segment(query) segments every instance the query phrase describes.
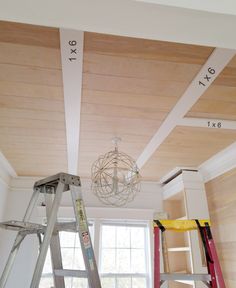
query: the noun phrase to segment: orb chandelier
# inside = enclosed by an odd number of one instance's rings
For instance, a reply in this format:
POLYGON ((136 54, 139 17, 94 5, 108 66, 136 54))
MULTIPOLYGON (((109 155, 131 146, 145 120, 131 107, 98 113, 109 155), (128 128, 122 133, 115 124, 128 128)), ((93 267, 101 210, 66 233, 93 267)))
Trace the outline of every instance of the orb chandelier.
POLYGON ((134 199, 136 193, 140 191, 140 181, 141 177, 139 173, 139 170, 135 162, 131 157, 126 154, 122 152, 118 151, 118 142, 122 140, 116 136, 113 140, 113 143, 115 146, 114 150, 107 153, 101 156, 96 160, 92 166, 92 189, 94 193, 103 204, 114 206, 122 206, 134 199))

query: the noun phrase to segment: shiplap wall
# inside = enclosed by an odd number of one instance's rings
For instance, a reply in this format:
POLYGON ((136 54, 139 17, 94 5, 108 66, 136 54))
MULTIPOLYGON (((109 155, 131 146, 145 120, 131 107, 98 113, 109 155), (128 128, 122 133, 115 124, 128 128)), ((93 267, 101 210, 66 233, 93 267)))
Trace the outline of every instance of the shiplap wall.
POLYGON ((212 228, 217 246, 217 249, 227 288, 235 288, 236 286, 236 219, 236 169, 234 169, 210 181, 206 184, 206 188, 209 208, 210 215, 212 223, 212 228))

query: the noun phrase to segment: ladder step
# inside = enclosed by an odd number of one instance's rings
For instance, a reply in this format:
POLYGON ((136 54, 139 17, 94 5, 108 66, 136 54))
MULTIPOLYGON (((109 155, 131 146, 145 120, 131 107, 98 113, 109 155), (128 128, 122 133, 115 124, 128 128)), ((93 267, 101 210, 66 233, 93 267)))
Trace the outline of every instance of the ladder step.
MULTIPOLYGON (((16 231, 25 232, 26 234, 43 233, 45 232, 46 226, 40 224, 29 222, 18 221, 14 220, 9 220, 11 221, 1 222, 0 223, 0 228, 16 231)), ((74 232, 78 232, 78 226, 76 222, 75 221, 73 222, 59 222, 55 224, 55 230, 58 231, 74 232)))
POLYGON ((57 222, 55 225, 55 230, 59 231, 74 232, 78 232, 79 230, 78 231, 78 226, 76 222, 75 221, 73 222, 57 222))
POLYGON ((211 276, 208 274, 191 274, 173 273, 161 273, 160 276, 160 280, 167 281, 192 281, 211 281, 211 276))
POLYGON ((54 269, 54 272, 56 276, 69 277, 83 278, 87 278, 87 272, 84 270, 78 270, 62 269, 54 269))
POLYGON ((0 227, 9 230, 17 231, 19 232, 23 232, 27 234, 42 233, 45 231, 45 226, 39 224, 28 222, 19 221, 11 220, 12 221, 8 221, 0 223, 0 227))

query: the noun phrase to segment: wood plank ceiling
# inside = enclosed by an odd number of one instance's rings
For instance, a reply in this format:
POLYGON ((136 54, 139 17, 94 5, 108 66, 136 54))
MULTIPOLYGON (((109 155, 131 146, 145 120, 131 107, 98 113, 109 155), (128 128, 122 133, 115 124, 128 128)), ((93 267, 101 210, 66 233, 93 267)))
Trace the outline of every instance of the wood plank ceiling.
POLYGON ((59 37, 58 29, 46 28, 42 27, 19 24, 0 22, 0 149, 19 175, 25 176, 48 175, 63 170, 67 170, 65 127, 63 94, 62 75, 60 58, 59 37))
MULTIPOLYGON (((78 174, 83 177, 90 177, 91 166, 98 156, 112 149, 111 137, 118 136, 123 138, 119 149, 137 159, 151 138, 212 52, 213 48, 182 44, 90 33, 86 32, 84 42, 84 54, 80 136, 79 169, 78 174)), ((15 169, 18 175, 43 176, 67 170, 66 137, 62 77, 58 29, 5 22, 0 22, 0 149, 15 169)), ((218 131, 187 127, 176 127, 141 171, 145 179, 156 180, 177 166, 197 166, 214 154, 236 140, 235 132, 222 130, 218 131)), ((215 82, 192 108, 186 116, 232 119, 236 120, 236 60, 233 59, 215 82)))
POLYGON ((118 135, 122 138, 120 149, 137 159, 151 138, 183 93, 206 60, 212 51, 212 48, 201 47, 197 46, 163 42, 96 34, 85 33, 84 60, 83 85, 79 166, 79 174, 83 176, 87 175, 93 162, 99 155, 112 149, 111 138, 118 135))

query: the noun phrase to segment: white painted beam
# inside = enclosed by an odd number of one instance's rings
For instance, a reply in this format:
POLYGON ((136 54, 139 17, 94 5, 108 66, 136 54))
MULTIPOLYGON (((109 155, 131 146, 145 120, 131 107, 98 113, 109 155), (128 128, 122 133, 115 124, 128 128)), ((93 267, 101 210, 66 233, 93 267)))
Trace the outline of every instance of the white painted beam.
MULTIPOLYGON (((44 0, 40 1, 36 0, 0 0, 1 5, 0 14, 0 19, 3 20, 47 26, 57 27, 102 33, 142 38, 202 45, 235 49, 236 47, 236 39, 233 27, 236 27, 236 17, 233 15, 226 15, 220 8, 220 13, 213 13, 191 9, 187 9, 178 7, 172 7, 164 5, 126 0, 102 0, 98 1, 90 0, 49 0, 51 1, 44 0)), ((222 6, 226 4, 222 2, 222 6)), ((198 5, 205 6, 201 4, 198 5)))
POLYGON ((65 115, 66 128, 67 146, 68 168, 68 173, 77 174, 78 168, 79 141, 80 127, 80 113, 81 105, 82 83, 83 45, 84 33, 81 31, 70 30, 64 29, 60 29, 60 35, 61 55, 62 63, 63 85, 64 93, 65 115))
POLYGON ((139 168, 142 168, 143 166, 176 126, 189 110, 209 87, 232 58, 235 54, 235 50, 224 49, 220 48, 216 48, 201 69, 172 110, 168 115, 158 130, 147 145, 137 160, 137 164, 139 168))
POLYGON ((218 130, 223 129, 236 130, 236 121, 227 120, 219 119, 213 119, 201 118, 183 117, 178 123, 178 125, 183 126, 194 127, 198 127, 212 129, 216 129, 218 130))
POLYGON ((205 182, 206 182, 235 168, 236 168, 236 142, 235 142, 229 146, 218 153, 203 163, 199 166, 199 170, 203 176, 205 182))

